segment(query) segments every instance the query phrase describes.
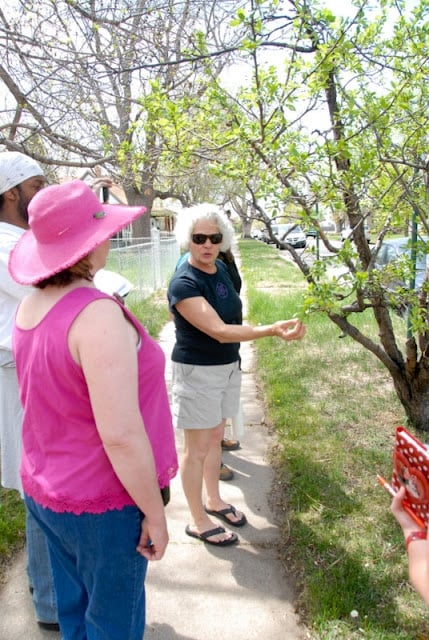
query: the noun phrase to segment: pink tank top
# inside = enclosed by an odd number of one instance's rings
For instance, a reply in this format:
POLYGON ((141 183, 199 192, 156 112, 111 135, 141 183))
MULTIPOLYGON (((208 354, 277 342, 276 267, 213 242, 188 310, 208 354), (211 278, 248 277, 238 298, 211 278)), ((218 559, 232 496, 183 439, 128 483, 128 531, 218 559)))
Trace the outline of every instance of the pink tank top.
MULTIPOLYGON (((57 512, 87 513, 102 513, 111 509, 119 509, 134 502, 118 479, 105 452, 95 424, 85 380, 81 367, 72 359, 67 342, 68 332, 73 321, 88 304, 97 299, 110 297, 92 288, 82 287, 69 292, 54 306, 37 326, 30 330, 23 330, 15 325, 13 335, 13 345, 23 408, 23 448, 20 472, 25 493, 43 506, 57 512)), ((152 447, 160 488, 167 486, 177 472, 177 458, 170 410, 164 375, 165 357, 161 347, 152 339, 134 316, 124 307, 123 312, 136 328, 141 338, 138 355, 139 398, 140 408, 146 431, 152 447)))

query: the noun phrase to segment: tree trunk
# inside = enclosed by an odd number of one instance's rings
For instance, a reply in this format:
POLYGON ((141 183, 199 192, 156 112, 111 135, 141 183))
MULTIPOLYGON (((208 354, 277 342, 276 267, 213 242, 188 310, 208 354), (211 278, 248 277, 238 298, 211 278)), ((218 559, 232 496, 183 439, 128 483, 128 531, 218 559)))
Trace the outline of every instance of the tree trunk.
POLYGON ((135 220, 132 225, 134 238, 151 238, 151 212, 153 204, 153 191, 150 189, 145 190, 144 195, 132 187, 126 187, 125 190, 129 206, 144 206, 147 208, 147 212, 142 216, 135 220))
POLYGON ((251 237, 250 232, 251 234, 251 226, 252 221, 248 219, 242 219, 244 218, 241 219, 242 225, 242 238, 249 238, 251 237))
POLYGON ((409 422, 417 429, 423 432, 429 432, 429 379, 425 376, 425 384, 419 379, 414 378, 411 382, 406 379, 404 375, 399 374, 392 376, 396 393, 404 408, 409 422))
POLYGON ((419 358, 416 340, 412 337, 407 340, 405 347, 406 355, 406 362, 396 370, 390 370, 397 395, 405 410, 409 422, 416 428, 422 431, 429 432, 429 360, 426 353, 427 349, 426 340, 420 344, 421 350, 421 354, 419 358))

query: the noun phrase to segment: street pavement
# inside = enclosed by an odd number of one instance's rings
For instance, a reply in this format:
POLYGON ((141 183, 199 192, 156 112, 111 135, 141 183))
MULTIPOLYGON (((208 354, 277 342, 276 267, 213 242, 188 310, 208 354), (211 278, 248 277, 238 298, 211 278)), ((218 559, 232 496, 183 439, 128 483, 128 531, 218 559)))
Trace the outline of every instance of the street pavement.
MULTIPOLYGON (((294 595, 292 580, 277 557, 279 535, 275 517, 269 506, 269 497, 273 475, 267 457, 273 442, 263 421, 263 404, 259 396, 254 375, 253 350, 251 343, 242 343, 243 375, 242 398, 246 430, 241 440, 242 448, 236 452, 223 454, 223 461, 234 469, 235 478, 230 482, 222 482, 223 498, 247 514, 248 524, 237 530, 241 543, 232 547, 219 548, 205 544, 186 535, 185 528, 190 519, 178 476, 173 482, 171 503, 166 507, 169 525, 170 543, 162 561, 150 564, 146 583, 147 601, 147 621, 145 640, 217 640, 230 637, 236 640, 303 640, 308 637, 294 610, 294 595)), ((0 589, 0 640, 56 640, 61 637, 59 633, 40 630, 35 621, 25 573, 25 554, 23 550, 10 568, 6 582, 0 589)), ((170 354, 174 339, 173 323, 167 323, 160 336, 160 342, 167 356, 167 380, 170 385, 170 354)), ((181 437, 177 433, 177 446, 180 455, 181 437)))

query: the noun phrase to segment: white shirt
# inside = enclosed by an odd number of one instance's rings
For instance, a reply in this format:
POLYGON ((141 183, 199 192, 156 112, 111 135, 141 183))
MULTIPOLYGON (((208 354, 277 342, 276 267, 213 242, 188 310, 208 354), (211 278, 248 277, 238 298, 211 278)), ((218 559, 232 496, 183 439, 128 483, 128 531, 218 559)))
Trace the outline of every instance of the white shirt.
POLYGON ((8 264, 9 254, 25 230, 14 225, 4 222, 0 222, 0 366, 13 365, 11 338, 14 319, 17 307, 23 297, 31 291, 31 287, 24 286, 17 283, 8 272, 8 264))
POLYGON ((11 339, 14 320, 17 307, 25 295, 31 291, 31 287, 24 286, 15 282, 8 271, 8 259, 11 251, 25 230, 21 228, 4 222, 0 222, 0 446, 1 483, 5 488, 16 489, 22 493, 21 481, 19 474, 19 468, 21 453, 21 438, 22 410, 19 398, 19 392, 14 359, 12 352, 11 339))

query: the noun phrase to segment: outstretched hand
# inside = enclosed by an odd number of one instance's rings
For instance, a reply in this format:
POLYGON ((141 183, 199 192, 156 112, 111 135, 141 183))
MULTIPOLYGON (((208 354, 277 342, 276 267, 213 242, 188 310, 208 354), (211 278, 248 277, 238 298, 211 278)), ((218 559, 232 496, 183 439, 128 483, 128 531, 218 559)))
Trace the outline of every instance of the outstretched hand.
POLYGON ((291 320, 278 321, 274 323, 274 335, 275 335, 286 341, 299 340, 303 338, 306 332, 306 327, 300 320, 296 319, 289 319, 291 320))

